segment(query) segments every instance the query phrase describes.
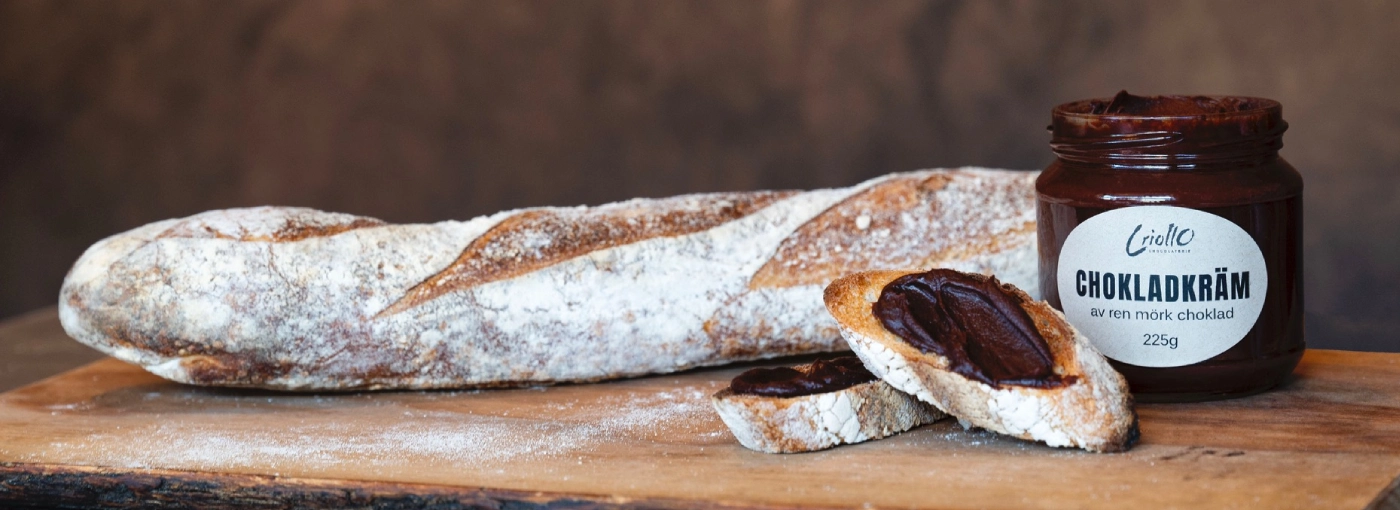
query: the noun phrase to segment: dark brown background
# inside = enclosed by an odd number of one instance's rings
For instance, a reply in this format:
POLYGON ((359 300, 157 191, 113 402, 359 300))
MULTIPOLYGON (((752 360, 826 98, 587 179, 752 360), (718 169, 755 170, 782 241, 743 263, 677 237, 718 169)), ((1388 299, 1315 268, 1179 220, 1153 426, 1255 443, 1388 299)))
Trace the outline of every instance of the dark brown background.
POLYGON ((1059 102, 1117 92, 1247 94, 1280 99, 1291 125, 1284 154, 1306 177, 1307 338, 1317 347, 1400 351, 1400 227, 1400 93, 1400 2, 659 2, 281 2, 3 1, 0 8, 0 317, 53 304, 63 273, 84 248, 101 237, 152 221, 217 208, 266 204, 304 205, 407 222, 469 217, 515 206, 588 203, 698 191, 839 186, 891 171, 969 164, 1038 169, 1050 160, 1044 129, 1050 108, 1059 102))

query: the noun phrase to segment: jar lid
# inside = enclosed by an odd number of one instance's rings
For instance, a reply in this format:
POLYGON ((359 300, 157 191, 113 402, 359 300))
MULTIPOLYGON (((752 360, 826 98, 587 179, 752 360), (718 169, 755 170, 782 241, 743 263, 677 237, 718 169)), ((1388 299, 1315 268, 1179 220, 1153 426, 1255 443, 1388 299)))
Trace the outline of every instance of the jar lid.
POLYGON ((1282 146, 1281 137, 1288 124, 1282 120, 1280 103, 1271 99, 1239 96, 1136 96, 1122 91, 1112 98, 1082 100, 1059 105, 1052 110, 1051 147, 1058 156, 1071 161, 1148 166, 1180 166, 1207 162, 1256 158, 1275 155, 1282 146))

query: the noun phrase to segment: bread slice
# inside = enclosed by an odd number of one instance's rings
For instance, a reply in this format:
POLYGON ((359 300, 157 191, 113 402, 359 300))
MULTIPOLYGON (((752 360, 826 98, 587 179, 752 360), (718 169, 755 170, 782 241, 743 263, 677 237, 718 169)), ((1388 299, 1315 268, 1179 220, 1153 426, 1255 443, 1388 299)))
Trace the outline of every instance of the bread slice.
MULTIPOLYGON (((791 453, 821 450, 842 444, 852 444, 885 437, 942 419, 945 414, 909 395, 895 389, 882 380, 877 379, 838 390, 793 397, 779 397, 736 393, 733 388, 727 388, 713 395, 712 401, 720 417, 743 446, 753 450, 770 453, 791 453)), ((812 369, 812 364, 794 367, 799 373, 808 374, 812 369)))
POLYGON ((986 276, 962 274, 984 284, 999 285, 1027 314, 1048 346, 1053 359, 1053 371, 1066 382, 1058 387, 1042 388, 1005 384, 994 386, 953 371, 949 358, 919 349, 885 328, 873 309, 887 284, 914 271, 873 271, 851 274, 836 280, 825 289, 825 302, 850 346, 872 372, 894 387, 957 417, 964 424, 1058 447, 1078 447, 1097 452, 1126 451, 1138 437, 1137 418, 1126 382, 1072 325, 1061 314, 1042 301, 1034 301, 1022 291, 986 276))

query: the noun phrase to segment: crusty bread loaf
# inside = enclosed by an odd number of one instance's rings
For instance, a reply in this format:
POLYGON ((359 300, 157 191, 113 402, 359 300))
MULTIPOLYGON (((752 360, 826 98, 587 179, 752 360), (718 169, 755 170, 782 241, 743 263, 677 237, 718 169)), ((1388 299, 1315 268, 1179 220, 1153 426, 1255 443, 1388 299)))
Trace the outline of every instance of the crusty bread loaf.
POLYGON ((1028 285, 1036 276, 1033 172, 961 169, 894 174, 848 188, 798 192, 721 193, 634 200, 593 207, 521 209, 461 222, 395 225, 369 218, 304 209, 270 207, 216 211, 151 224, 98 242, 77 261, 64 282, 59 302, 62 322, 70 336, 168 379, 195 384, 298 390, 475 387, 600 380, 783 355, 844 349, 843 341, 821 303, 821 290, 830 280, 855 268, 947 266, 997 274, 1028 285))
POLYGON ((1040 441, 1056 447, 1072 446, 1098 452, 1122 451, 1137 439, 1137 418, 1126 382, 1073 326, 1057 311, 1010 285, 1002 286, 1017 299, 1047 343, 1054 359, 1054 373, 1073 381, 1060 387, 1043 388, 1009 385, 995 387, 952 371, 947 357, 923 351, 886 329, 872 310, 886 285, 898 278, 918 271, 878 271, 854 273, 835 280, 825 291, 825 302, 851 347, 869 369, 897 389, 913 395, 958 418, 963 423, 1024 439, 1040 441))
MULTIPOLYGON (((945 418, 944 413, 878 379, 839 390, 792 397, 778 397, 736 393, 729 387, 713 395, 712 401, 721 418, 742 445, 753 450, 770 453, 791 453, 821 450, 842 444, 852 444, 885 437, 945 418)), ((792 367, 807 374, 812 364, 792 367)))

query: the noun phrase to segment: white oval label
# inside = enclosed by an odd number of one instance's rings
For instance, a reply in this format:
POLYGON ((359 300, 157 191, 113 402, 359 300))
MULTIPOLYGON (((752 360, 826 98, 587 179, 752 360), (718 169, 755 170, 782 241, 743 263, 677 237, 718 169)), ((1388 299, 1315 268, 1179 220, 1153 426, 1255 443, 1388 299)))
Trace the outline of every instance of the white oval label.
POLYGON ((1165 206, 1143 206, 1109 210, 1084 221, 1069 234, 1061 250, 1057 272, 1059 294, 1065 315, 1105 356, 1129 364, 1148 367, 1168 367, 1188 365, 1212 358, 1238 343, 1253 327, 1263 307, 1267 285, 1266 263, 1257 244, 1242 228, 1218 216, 1193 209, 1165 206))

